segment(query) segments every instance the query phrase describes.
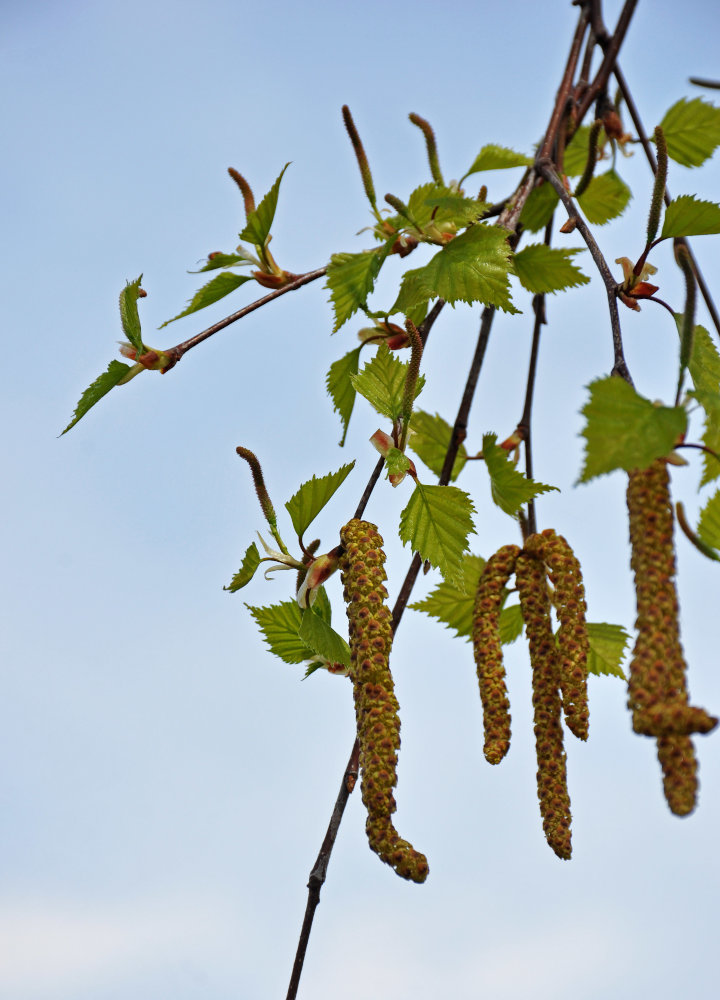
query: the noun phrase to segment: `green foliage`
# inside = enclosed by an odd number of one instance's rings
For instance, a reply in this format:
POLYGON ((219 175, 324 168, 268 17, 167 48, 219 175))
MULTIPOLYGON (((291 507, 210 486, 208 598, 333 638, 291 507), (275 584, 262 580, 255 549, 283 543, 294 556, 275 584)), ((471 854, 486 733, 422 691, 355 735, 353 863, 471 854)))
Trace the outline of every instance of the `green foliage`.
POLYGON ((247 257, 236 254, 216 253, 210 257, 205 265, 196 272, 189 273, 201 273, 221 268, 225 268, 245 265, 249 263, 247 257))
POLYGON ((350 666, 351 657, 348 643, 336 632, 332 628, 315 609, 311 607, 302 612, 302 619, 299 631, 299 637, 314 653, 330 663, 342 663, 346 668, 350 666))
MULTIPOLYGON (((368 400, 378 413, 394 421, 401 416, 405 382, 409 364, 400 362, 388 349, 385 344, 381 344, 374 358, 356 375, 351 375, 350 379, 355 391, 368 400)), ((425 383, 424 377, 420 376, 417 381, 415 399, 419 395, 425 383)))
POLYGON ((287 163, 274 183, 255 210, 247 214, 246 225, 238 238, 260 248, 264 247, 269 236, 276 209, 280 185, 284 174, 290 163, 287 163))
POLYGON ((260 555, 255 542, 253 542, 246 551, 240 569, 233 577, 230 584, 224 589, 230 592, 235 592, 246 586, 252 579, 256 571, 260 564, 260 555))
POLYGON ((326 386, 333 403, 333 408, 340 416, 342 427, 342 437, 339 443, 340 447, 344 445, 350 420, 354 406, 356 394, 351 378, 358 373, 361 347, 357 347, 336 361, 331 365, 326 377, 326 386))
POLYGON ((720 490, 711 497, 701 511, 698 527, 698 534, 702 542, 714 549, 720 552, 720 490))
POLYGON ((666 209, 661 235, 662 239, 715 234, 720 233, 720 206, 712 202, 697 199, 692 195, 683 195, 674 199, 666 209))
POLYGON ((621 666, 630 637, 622 626, 604 623, 587 623, 587 629, 589 644, 589 650, 587 662, 587 669, 590 674, 599 675, 610 675, 625 679, 624 673, 621 666))
POLYGON ((83 393, 75 408, 73 418, 62 432, 61 436, 71 429, 99 400, 122 381, 131 371, 131 367, 114 359, 109 365, 107 371, 101 374, 83 393))
POLYGON ((284 601, 279 604, 263 607, 246 606, 258 625, 271 652, 287 663, 294 664, 309 660, 315 655, 315 651, 299 634, 302 623, 302 613, 296 601, 284 601))
POLYGON ((515 272, 521 283, 527 290, 535 294, 550 293, 588 283, 590 279, 581 272, 572 261, 573 256, 581 252, 583 248, 561 249, 552 248, 543 244, 530 244, 514 255, 515 272))
POLYGON ((595 477, 617 469, 631 470, 647 468, 655 459, 669 455, 686 428, 687 416, 683 408, 656 405, 638 394, 635 389, 618 376, 593 381, 589 387, 590 399, 583 409, 587 422, 582 432, 586 439, 586 456, 580 482, 586 482, 595 477))
POLYGON ((480 151, 469 170, 463 177, 461 183, 469 176, 480 171, 511 168, 519 166, 531 166, 533 162, 532 158, 516 152, 508 148, 494 144, 486 144, 480 151))
POLYGON ((475 594, 481 573, 485 565, 485 560, 479 556, 467 553, 461 557, 458 577, 454 580, 442 580, 434 590, 425 598, 410 605, 412 609, 423 612, 437 619, 447 627, 453 629, 458 637, 467 637, 471 636, 475 594))
MULTIPOLYGON (((408 210, 413 219, 423 231, 432 225, 436 227, 449 224, 462 228, 477 220, 487 205, 473 198, 467 198, 454 189, 431 182, 416 188, 411 194, 408 200, 408 210)), ((412 234, 417 236, 418 232, 412 234)))
POLYGON ((171 323, 206 307, 218 301, 245 283, 254 279, 249 275, 236 275, 228 272, 216 276, 198 290, 185 310, 160 325, 161 329, 171 323))
POLYGON ((524 622, 520 604, 513 604, 502 608, 499 619, 499 640, 502 645, 510 644, 516 641, 522 633, 524 622))
POLYGON ((551 491, 557 491, 556 487, 546 485, 529 479, 517 469, 506 451, 496 444, 497 435, 493 433, 484 434, 482 451, 490 476, 491 492, 494 503, 506 513, 513 516, 518 512, 521 506, 538 495, 551 491))
POLYGON ((567 177, 580 176, 584 172, 588 157, 591 126, 583 125, 578 128, 571 141, 565 149, 563 161, 563 171, 567 177))
MULTIPOLYGON (((433 415, 421 410, 415 410, 411 418, 408 445, 430 470, 439 476, 442 471, 445 457, 452 435, 452 427, 438 414, 433 415)), ((461 444, 454 462, 450 480, 455 480, 467 461, 467 452, 463 443, 461 444)))
MULTIPOLYGON (((702 325, 696 325, 694 329, 693 342, 693 348, 688 367, 692 379, 696 390, 708 393, 717 393, 720 389, 720 355, 708 331, 702 325)), ((682 326, 682 314, 677 313, 675 317, 679 334, 682 326)))
POLYGON ((532 190, 523 208, 520 219, 523 226, 529 232, 537 232, 544 229, 552 216, 558 203, 559 199, 557 194, 550 184, 544 182, 532 190))
POLYGON ((367 307, 367 299, 371 292, 380 269, 394 242, 394 238, 382 247, 357 253, 343 253, 333 254, 328 267, 326 287, 330 290, 335 317, 334 333, 359 309, 367 307))
POLYGON ((720 109, 699 97, 691 100, 681 99, 667 111, 661 123, 667 144, 669 156, 678 163, 688 167, 700 166, 709 158, 720 143, 720 109))
POLYGON ((632 196, 630 189, 614 171, 614 169, 593 177, 584 193, 577 199, 588 222, 602 226, 623 213, 632 196))
POLYGON ((302 485, 285 506, 290 516, 296 533, 299 538, 303 536, 307 528, 328 502, 345 480, 354 467, 354 461, 341 467, 337 472, 328 474, 320 478, 313 477, 302 485))
POLYGON ((400 527, 400 537, 404 545, 409 542, 413 551, 418 552, 423 560, 438 568, 446 580, 462 585, 463 577, 462 557, 467 548, 467 536, 474 531, 472 519, 474 507, 468 494, 454 486, 427 486, 417 483, 409 502, 401 514, 400 527))
POLYGON ((138 355, 144 354, 145 350, 142 340, 141 331, 141 325, 137 305, 137 301, 140 296, 142 275, 133 282, 128 282, 119 297, 120 312, 122 328, 128 341, 135 349, 138 355))
POLYGON ((406 472, 410 467, 410 460, 402 451, 397 448, 390 448, 385 458, 385 465, 388 475, 401 475, 406 472))

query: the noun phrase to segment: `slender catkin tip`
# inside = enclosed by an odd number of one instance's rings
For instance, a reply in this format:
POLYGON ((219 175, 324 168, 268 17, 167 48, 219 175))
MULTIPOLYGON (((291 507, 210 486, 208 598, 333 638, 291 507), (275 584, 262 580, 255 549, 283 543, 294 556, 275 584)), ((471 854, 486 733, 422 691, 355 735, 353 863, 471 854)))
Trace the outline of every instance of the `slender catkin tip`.
POLYGON ((230 167, 228 170, 229 176, 233 179, 240 189, 243 197, 245 209, 246 217, 250 216, 250 213, 255 211, 255 201, 254 196, 249 184, 243 176, 234 168, 230 167))
POLYGON ((647 244, 651 243, 656 239, 662 213, 667 180, 668 160, 667 145, 662 127, 656 126, 654 133, 654 137, 656 145, 657 163, 647 227, 647 244))
POLYGON ((360 171, 365 192, 372 207, 376 209, 376 198, 373 180, 368 161, 363 145, 348 106, 343 104, 342 111, 343 121, 353 147, 360 171))
POLYGON ((423 133, 425 140, 430 169, 433 179, 437 184, 444 185, 443 176, 440 167, 436 140, 434 132, 428 121, 415 113, 409 113, 409 120, 419 128, 423 133))
POLYGON ((250 450, 241 446, 237 446, 236 452, 239 456, 247 461, 250 467, 257 496, 264 515, 269 524, 273 527, 276 525, 276 515, 265 484, 261 466, 255 454, 250 450))

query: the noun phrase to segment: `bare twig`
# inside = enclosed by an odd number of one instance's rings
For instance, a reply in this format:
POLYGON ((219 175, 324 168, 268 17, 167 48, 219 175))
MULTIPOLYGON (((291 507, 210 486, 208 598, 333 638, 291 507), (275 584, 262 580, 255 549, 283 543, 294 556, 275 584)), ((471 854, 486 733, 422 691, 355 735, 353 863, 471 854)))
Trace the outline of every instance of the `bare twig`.
POLYGON ((619 17, 615 31, 609 39, 599 14, 599 5, 595 6, 593 13, 595 19, 593 23, 593 30, 598 42, 604 53, 604 58, 593 81, 586 91, 577 108, 577 117, 578 123, 583 119, 593 101, 605 90, 610 76, 614 69, 618 54, 637 4, 637 0, 626 0, 619 17))
POLYGON ((576 27, 565 69, 558 91, 548 127, 539 151, 539 157, 546 157, 551 155, 562 122, 567 112, 572 90, 573 81, 588 22, 588 12, 583 5, 576 27))

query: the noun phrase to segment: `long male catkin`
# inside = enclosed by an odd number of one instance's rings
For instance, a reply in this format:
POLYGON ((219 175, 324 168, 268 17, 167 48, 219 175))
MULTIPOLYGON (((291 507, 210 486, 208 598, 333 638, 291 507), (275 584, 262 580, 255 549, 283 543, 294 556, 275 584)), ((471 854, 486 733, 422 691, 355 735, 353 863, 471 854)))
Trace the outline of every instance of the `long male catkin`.
POLYGON ((399 836, 390 818, 397 809, 393 791, 397 781, 397 756, 400 744, 399 708, 389 667, 389 655, 392 643, 392 622, 386 599, 383 541, 376 526, 354 518, 339 532, 343 549, 340 564, 349 628, 351 655, 350 675, 353 685, 360 756, 362 798, 368 813, 366 828, 370 847, 402 877, 417 882, 424 882, 429 872, 427 858, 399 836))

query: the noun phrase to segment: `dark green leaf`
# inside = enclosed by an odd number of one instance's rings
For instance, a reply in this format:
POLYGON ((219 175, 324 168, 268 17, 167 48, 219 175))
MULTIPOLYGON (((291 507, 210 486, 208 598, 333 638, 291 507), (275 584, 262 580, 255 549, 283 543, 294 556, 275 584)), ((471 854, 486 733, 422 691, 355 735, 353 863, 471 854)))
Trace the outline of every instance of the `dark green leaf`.
POLYGON ((328 474, 320 478, 313 477, 302 485, 285 506, 290 516, 295 530, 298 537, 302 537, 310 524, 328 502, 347 477, 354 467, 354 461, 341 467, 337 472, 328 474))
POLYGON ((563 165, 563 171, 567 177, 583 175, 588 158, 590 126, 581 126, 577 130, 564 152, 563 165))
POLYGON ((504 169, 522 166, 531 166, 533 162, 532 158, 502 146, 494 144, 486 144, 480 151, 470 168, 464 176, 463 180, 472 174, 485 170, 504 169))
POLYGON ((276 605, 261 607, 246 606, 258 625, 271 652, 278 656, 285 662, 294 664, 303 662, 312 658, 315 651, 298 635, 302 622, 302 612, 295 601, 286 601, 276 605))
POLYGON ((260 554, 254 541, 248 548, 243 558, 241 567, 232 579, 230 585, 222 589, 232 592, 235 592, 244 587, 251 581, 260 563, 260 554))
POLYGON ((544 229, 552 216, 559 201, 558 196, 550 184, 544 183, 532 190, 523 208, 520 219, 524 228, 531 232, 537 232, 544 229))
POLYGON ((128 341, 135 349, 138 355, 145 353, 145 349, 142 341, 141 330, 141 325, 138 312, 137 302, 141 288, 142 274, 136 281, 127 283, 120 295, 119 302, 122 327, 128 341))
POLYGON ((360 308, 365 307, 382 264, 390 251, 393 241, 389 241, 381 247, 358 253, 345 253, 333 254, 328 268, 326 288, 331 292, 331 299, 335 314, 334 333, 360 308))
POLYGON ((552 293, 570 287, 586 284, 590 281, 571 260, 575 254, 582 252, 582 248, 564 249, 557 249, 541 244, 530 244, 514 255, 515 272, 523 286, 533 294, 552 293))
POLYGON ((583 194, 578 199, 581 208, 588 221, 593 224, 602 225, 622 214, 632 196, 631 191, 613 169, 594 177, 583 194))
POLYGON ((191 314, 212 304, 224 297, 246 282, 254 279, 248 275, 236 275, 228 272, 216 276, 198 290, 186 309, 176 316, 161 324, 161 329, 176 320, 191 314))
POLYGON ((698 535, 702 542, 714 549, 720 551, 720 490, 711 497, 701 511, 698 527, 698 535))
POLYGON ((440 569, 446 580, 462 585, 463 577, 462 557, 467 548, 467 537, 474 530, 472 521, 473 505, 468 494, 454 486, 427 486, 417 483, 409 503, 402 512, 400 523, 400 537, 403 544, 410 543, 412 550, 418 552, 423 560, 440 569))
POLYGON ((327 390, 333 402, 333 408, 340 415, 342 427, 342 437, 339 445, 344 446, 350 419, 354 406, 356 393, 350 376, 357 375, 361 348, 359 346, 333 363, 328 372, 326 379, 327 390))
POLYGON ((109 365, 107 371, 100 375, 83 393, 74 411, 73 419, 62 432, 61 436, 71 429, 95 404, 124 378, 132 370, 129 366, 113 359, 109 365))
POLYGON ((239 240, 248 242, 257 247, 264 247, 270 232, 276 209, 280 185, 284 174, 290 163, 287 163, 269 191, 264 197, 256 209, 248 214, 245 227, 239 236, 239 240))
POLYGON ((496 444, 497 434, 484 434, 483 439, 483 454, 490 477, 492 500, 506 513, 514 517, 522 505, 538 495, 551 491, 557 491, 556 487, 546 485, 529 479, 515 467, 506 450, 496 444))
MULTIPOLYGON (((400 362, 388 349, 385 344, 381 344, 374 358, 356 375, 351 375, 350 379, 356 391, 370 402, 373 407, 382 415, 394 420, 401 415, 408 364, 400 362)), ((415 394, 416 399, 425 384, 425 379, 422 375, 418 377, 415 394)))
POLYGON ((455 630, 457 637, 471 637, 474 602, 480 576, 485 565, 485 560, 478 556, 467 553, 462 556, 460 565, 461 579, 456 583, 444 579, 426 598, 409 606, 413 609, 421 611, 437 619, 447 627, 455 630))
POLYGON ((708 201, 698 200, 692 195, 684 195, 674 199, 666 209, 661 238, 671 238, 715 234, 720 233, 720 205, 708 201))
POLYGON ((604 623, 587 623, 587 629, 589 644, 587 667, 588 672, 595 675, 610 675, 625 679, 621 665, 630 636, 622 626, 604 623))
MULTIPOLYGON (((415 410, 411 418, 408 445, 415 453, 436 475, 440 476, 452 433, 450 425, 437 414, 433 415, 421 410, 415 410)), ((455 480, 467 461, 467 452, 463 443, 461 444, 452 469, 451 480, 455 480)))
POLYGON ((350 667, 350 649, 347 642, 336 632, 311 607, 302 612, 302 622, 299 630, 300 638, 318 655, 331 663, 341 663, 346 667, 350 667))
POLYGON ((709 158, 720 143, 720 109, 700 98, 689 100, 683 98, 671 107, 664 116, 661 125, 667 145, 668 155, 677 162, 685 166, 699 166, 709 158))

